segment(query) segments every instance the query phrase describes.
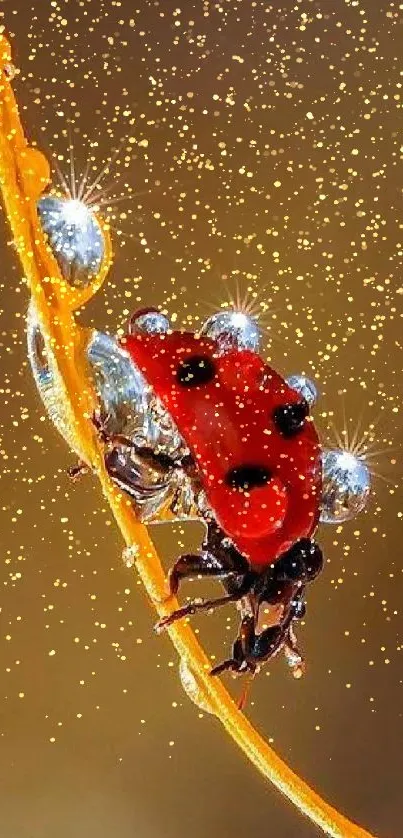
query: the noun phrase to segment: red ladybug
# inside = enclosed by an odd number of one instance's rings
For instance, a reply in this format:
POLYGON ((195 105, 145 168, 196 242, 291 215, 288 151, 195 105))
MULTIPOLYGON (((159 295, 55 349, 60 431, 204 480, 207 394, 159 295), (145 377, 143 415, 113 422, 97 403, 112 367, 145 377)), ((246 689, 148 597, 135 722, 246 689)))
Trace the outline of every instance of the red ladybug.
POLYGON ((216 342, 190 333, 174 332, 169 334, 150 335, 141 333, 125 337, 121 342, 173 419, 193 455, 205 494, 216 521, 255 570, 262 570, 302 537, 309 537, 317 525, 321 492, 321 465, 319 440, 307 404, 286 382, 257 355, 247 350, 229 352, 220 356, 216 342))
POLYGON ((179 469, 184 471, 203 500, 202 512, 207 524, 207 534, 200 555, 187 554, 179 558, 169 574, 170 592, 176 594, 182 579, 198 575, 220 577, 227 594, 215 600, 195 600, 161 621, 158 628, 162 629, 179 618, 232 601, 241 602, 241 628, 230 658, 212 671, 215 675, 225 669, 255 672, 261 663, 283 649, 296 676, 302 673, 302 659, 297 649, 292 624, 305 613, 304 587, 320 573, 323 562, 321 551, 312 539, 319 520, 321 493, 321 450, 307 402, 253 351, 233 349, 223 352, 218 341, 186 332, 149 333, 135 329, 121 343, 176 425, 191 454, 176 461, 147 448, 136 452, 163 472, 179 469))

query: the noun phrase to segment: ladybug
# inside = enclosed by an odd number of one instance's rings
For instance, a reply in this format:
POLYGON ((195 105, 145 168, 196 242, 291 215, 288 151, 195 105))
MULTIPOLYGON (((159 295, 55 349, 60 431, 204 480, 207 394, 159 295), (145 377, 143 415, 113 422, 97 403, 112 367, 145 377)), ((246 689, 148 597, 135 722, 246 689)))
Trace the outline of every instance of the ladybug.
POLYGON ((176 595, 182 581, 194 576, 217 577, 223 583, 225 594, 217 599, 193 600, 160 621, 156 629, 160 631, 180 618, 235 602, 241 613, 240 629, 229 658, 211 671, 216 675, 226 670, 255 673, 263 663, 283 650, 295 677, 302 675, 304 663, 297 646, 293 625, 305 615, 305 589, 322 570, 323 556, 313 537, 319 521, 322 488, 321 447, 307 400, 248 346, 237 340, 224 343, 221 336, 170 330, 157 310, 138 311, 131 320, 128 334, 119 343, 143 378, 148 390, 182 442, 171 450, 120 436, 108 437, 102 416, 95 420, 103 439, 109 446, 105 460, 110 477, 134 498, 167 497, 167 489, 174 483, 190 490, 189 507, 206 522, 206 534, 200 553, 180 555, 168 575, 169 595, 176 595), (139 467, 153 475, 151 486, 145 487, 139 467))

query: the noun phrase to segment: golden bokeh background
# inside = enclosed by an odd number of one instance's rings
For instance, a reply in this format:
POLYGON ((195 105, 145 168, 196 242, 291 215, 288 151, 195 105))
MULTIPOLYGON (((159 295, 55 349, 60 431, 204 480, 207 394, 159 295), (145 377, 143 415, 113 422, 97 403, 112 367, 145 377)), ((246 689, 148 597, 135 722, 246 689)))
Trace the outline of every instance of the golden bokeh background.
MULTIPOLYGON (((89 161, 88 184, 109 161, 96 197, 112 224, 116 260, 107 285, 80 315, 81 321, 115 333, 136 305, 162 305, 181 324, 192 326, 229 299, 249 299, 262 319, 266 357, 284 374, 303 371, 316 379, 321 395, 315 412, 325 444, 335 444, 334 430, 373 439, 374 492, 365 515, 339 529, 322 527, 319 535, 327 556, 326 572, 311 589, 301 639, 309 662, 306 678, 295 683, 279 659, 256 681, 248 711, 260 730, 301 774, 338 807, 381 837, 401 834, 402 721, 401 716, 401 592, 402 360, 401 87, 402 7, 382 0, 292 0, 277 7, 261 0, 159 0, 7 0, 0 6, 20 71, 14 85, 28 133, 53 160, 55 184, 60 173, 71 183, 72 146, 78 183, 89 161)), ((152 632, 153 618, 134 573, 123 566, 120 538, 94 479, 71 486, 65 472, 74 459, 45 416, 26 361, 25 320, 28 298, 3 219, 1 302, 1 542, 2 546, 0 831, 6 838, 93 838, 193 835, 243 838, 252 834, 308 838, 318 832, 262 781, 213 720, 200 715, 183 693, 171 644, 152 632)), ((236 611, 198 619, 201 639, 211 654, 224 656, 236 631, 236 611)), ((183 546, 196 545, 202 531, 193 525, 182 529, 163 525, 153 530, 167 568, 183 546)))

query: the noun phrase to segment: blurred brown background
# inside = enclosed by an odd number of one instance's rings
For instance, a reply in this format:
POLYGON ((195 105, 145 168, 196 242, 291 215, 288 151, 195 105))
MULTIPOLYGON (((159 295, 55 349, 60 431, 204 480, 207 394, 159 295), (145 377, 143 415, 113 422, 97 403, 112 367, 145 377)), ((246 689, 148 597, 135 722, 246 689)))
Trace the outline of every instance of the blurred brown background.
MULTIPOLYGON (((317 378, 321 396, 316 415, 325 441, 334 444, 330 421, 342 432, 345 414, 351 435, 361 416, 361 433, 375 424, 374 493, 366 513, 339 531, 323 527, 320 536, 328 561, 325 573, 310 592, 307 619, 300 636, 310 664, 304 681, 294 683, 280 660, 256 681, 248 713, 294 768, 337 806, 381 837, 401 835, 402 706, 401 451, 401 208, 400 185, 402 11, 397 3, 380 0, 293 0, 277 6, 250 0, 120 0, 8 0, 0 5, 21 72, 14 84, 29 135, 54 158, 69 179, 68 148, 73 140, 78 174, 91 158, 91 175, 118 149, 102 184, 113 189, 104 200, 126 197, 112 206, 116 260, 108 284, 81 318, 113 333, 138 304, 162 304, 183 323, 205 316, 237 290, 254 295, 265 329, 265 354, 282 373, 302 371, 317 378)), ((1 610, 0 831, 4 838, 118 838, 185 835, 242 838, 255 834, 289 838, 314 836, 318 832, 256 774, 212 719, 202 718, 181 691, 175 656, 168 639, 153 635, 153 616, 134 574, 122 566, 120 538, 92 478, 70 487, 65 472, 74 459, 45 417, 27 365, 24 329, 27 296, 3 220, 1 307, 2 378, 1 391, 1 502, 2 586, 1 610)), ((236 615, 232 610, 198 621, 204 647, 218 655, 225 654, 236 630, 236 615)), ((163 528, 155 536, 167 567, 182 547, 197 543, 200 531, 163 528)))

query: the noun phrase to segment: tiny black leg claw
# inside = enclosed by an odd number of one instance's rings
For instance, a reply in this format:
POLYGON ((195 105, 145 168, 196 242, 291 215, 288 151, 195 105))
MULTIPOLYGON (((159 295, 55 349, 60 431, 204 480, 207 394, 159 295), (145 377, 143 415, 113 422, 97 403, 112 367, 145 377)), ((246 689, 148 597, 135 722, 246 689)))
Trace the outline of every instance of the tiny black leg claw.
POLYGON ((108 420, 110 419, 110 415, 102 413, 100 410, 95 410, 92 415, 91 420, 98 434, 100 441, 106 445, 125 446, 131 448, 136 448, 135 443, 126 436, 119 434, 110 434, 107 430, 108 420))
POLYGON ((233 658, 230 658, 215 666, 210 672, 210 676, 217 676, 221 674, 225 671, 230 671, 238 673, 246 671, 247 665, 241 663, 233 658))
POLYGON ((77 480, 81 477, 90 472, 89 466, 83 461, 79 461, 76 465, 68 468, 67 473, 68 477, 73 481, 77 480))
POLYGON ((106 425, 108 420, 108 416, 100 411, 102 410, 95 409, 93 412, 91 419, 92 423, 96 430, 101 441, 106 444, 109 440, 109 437, 106 431, 106 425))
POLYGON ((189 578, 198 576, 215 577, 221 577, 226 575, 231 571, 228 571, 222 562, 221 562, 212 555, 208 553, 202 553, 200 554, 185 554, 180 556, 168 574, 168 582, 171 595, 176 595, 179 589, 180 583, 184 580, 189 578))
POLYGON ((175 622, 188 616, 191 616, 195 614, 199 611, 207 611, 224 605, 233 600, 232 596, 226 596, 222 598, 211 600, 193 600, 187 605, 177 610, 163 618, 156 624, 156 631, 159 633, 175 622))
POLYGON ((236 602, 246 595, 250 589, 252 576, 246 575, 236 591, 220 598, 203 600, 194 600, 171 614, 161 619, 156 626, 156 631, 160 632, 176 621, 192 615, 200 611, 209 611, 225 605, 230 602, 236 602))

